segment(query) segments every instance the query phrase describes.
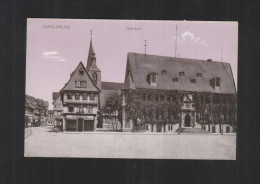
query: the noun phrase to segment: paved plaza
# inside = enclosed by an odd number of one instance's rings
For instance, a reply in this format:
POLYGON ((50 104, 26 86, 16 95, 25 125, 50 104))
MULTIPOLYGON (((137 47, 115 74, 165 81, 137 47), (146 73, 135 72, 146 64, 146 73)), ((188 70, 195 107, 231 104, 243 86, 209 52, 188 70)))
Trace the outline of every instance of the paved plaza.
POLYGON ((52 127, 32 127, 31 130, 32 134, 25 138, 25 157, 66 157, 99 158, 119 158, 164 159, 211 159, 226 160, 228 159, 235 160, 236 156, 236 134, 226 134, 222 135, 218 134, 180 134, 174 133, 170 134, 160 133, 156 133, 108 132, 84 132, 80 133, 76 132, 61 132, 57 133, 52 131, 52 127))

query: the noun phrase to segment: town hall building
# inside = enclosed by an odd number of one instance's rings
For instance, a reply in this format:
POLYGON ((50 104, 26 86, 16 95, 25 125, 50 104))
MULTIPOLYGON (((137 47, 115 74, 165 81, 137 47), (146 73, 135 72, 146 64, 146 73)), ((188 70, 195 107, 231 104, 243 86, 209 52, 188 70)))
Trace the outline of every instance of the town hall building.
POLYGON ((236 90, 231 67, 229 63, 213 61, 211 59, 207 60, 200 60, 180 58, 134 53, 128 53, 127 60, 124 86, 122 90, 123 98, 122 116, 123 118, 123 131, 131 131, 138 130, 156 132, 172 132, 182 128, 192 128, 199 127, 209 132, 218 133, 235 131, 236 127, 236 90), (130 114, 137 114, 131 111, 133 108, 140 113, 135 117, 130 114), (133 94, 134 98, 130 99, 133 94))

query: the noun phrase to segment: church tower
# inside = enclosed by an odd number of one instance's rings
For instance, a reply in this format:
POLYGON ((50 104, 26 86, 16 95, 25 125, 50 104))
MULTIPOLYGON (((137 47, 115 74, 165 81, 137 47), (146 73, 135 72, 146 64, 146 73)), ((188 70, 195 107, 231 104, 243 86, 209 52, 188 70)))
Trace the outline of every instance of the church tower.
POLYGON ((100 90, 101 88, 101 72, 99 68, 97 67, 96 62, 96 58, 94 48, 92 44, 92 31, 91 29, 91 34, 90 45, 89 49, 88 58, 87 62, 86 69, 93 81, 97 86, 100 90))

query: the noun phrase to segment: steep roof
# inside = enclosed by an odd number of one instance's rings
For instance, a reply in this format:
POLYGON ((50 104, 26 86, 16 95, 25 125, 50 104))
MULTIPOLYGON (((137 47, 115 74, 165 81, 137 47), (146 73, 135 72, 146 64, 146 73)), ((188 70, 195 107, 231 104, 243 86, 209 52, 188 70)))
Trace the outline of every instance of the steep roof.
POLYGON ((93 71, 100 72, 101 70, 97 67, 96 63, 92 63, 91 67, 87 70, 89 71, 93 71))
POLYGON ((37 99, 32 96, 28 95, 26 95, 27 98, 30 102, 35 108, 40 108, 41 105, 37 104, 39 103, 38 100, 40 99, 37 99))
POLYGON ((32 108, 35 108, 35 104, 31 101, 29 96, 27 95, 25 95, 25 106, 32 108))
POLYGON ((101 82, 101 90, 121 90, 124 84, 125 83, 121 83, 109 82, 101 82))
POLYGON ((132 78, 130 74, 130 72, 129 72, 124 84, 123 88, 121 89, 135 89, 135 85, 134 84, 132 78))
POLYGON ((118 92, 120 93, 122 88, 123 88, 124 83, 123 85, 123 83, 107 82, 101 82, 101 86, 100 101, 100 105, 101 109, 103 106, 104 108, 106 97, 114 93, 114 92, 118 92))
POLYGON ((86 67, 87 71, 92 65, 92 55, 95 54, 93 45, 92 44, 92 39, 91 37, 90 44, 88 55, 88 58, 86 67))
POLYGON ((54 105, 62 105, 62 102, 60 96, 51 103, 54 105))
POLYGON ((236 91, 230 63, 211 61, 190 59, 151 55, 134 53, 128 53, 127 60, 127 66, 125 79, 125 83, 127 82, 129 73, 131 74, 135 88, 163 89, 170 90, 192 91, 203 92, 220 93, 231 94, 235 94, 236 91), (157 73, 157 86, 155 87, 150 85, 147 81, 147 75, 151 73, 157 73), (215 90, 210 84, 210 80, 217 77, 221 78, 220 90, 215 90), (178 82, 173 82, 172 78, 178 78, 178 82), (168 74, 161 74, 164 69, 168 74), (184 76, 179 75, 180 72, 184 72, 184 76), (198 73, 202 73, 202 77, 197 76, 198 73), (196 79, 196 83, 191 82, 192 79, 196 79))
POLYGON ((71 75, 69 80, 61 90, 61 92, 64 91, 82 91, 95 92, 99 92, 100 90, 94 83, 86 70, 86 69, 82 63, 83 62, 80 62, 74 71, 71 75), (87 87, 85 88, 79 88, 75 86, 76 81, 86 81, 87 85, 87 87), (81 75, 79 74, 79 70, 83 70, 84 71, 84 75, 81 75))
POLYGON ((60 95, 59 92, 53 92, 52 95, 52 100, 54 101, 58 98, 59 98, 60 95))

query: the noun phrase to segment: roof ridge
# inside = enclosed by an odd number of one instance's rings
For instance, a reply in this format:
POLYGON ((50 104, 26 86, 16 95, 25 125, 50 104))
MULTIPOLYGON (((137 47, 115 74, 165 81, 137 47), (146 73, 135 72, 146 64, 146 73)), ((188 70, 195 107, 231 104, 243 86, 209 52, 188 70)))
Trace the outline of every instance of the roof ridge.
POLYGON ((210 61, 202 59, 185 58, 182 58, 170 56, 157 55, 151 54, 145 54, 133 52, 128 52, 127 55, 129 54, 133 54, 146 56, 159 57, 169 58, 171 59, 173 58, 179 60, 185 60, 196 61, 200 61, 205 62, 212 63, 216 62, 214 63, 222 63, 229 64, 228 62, 218 61, 213 61, 215 60, 210 61))

